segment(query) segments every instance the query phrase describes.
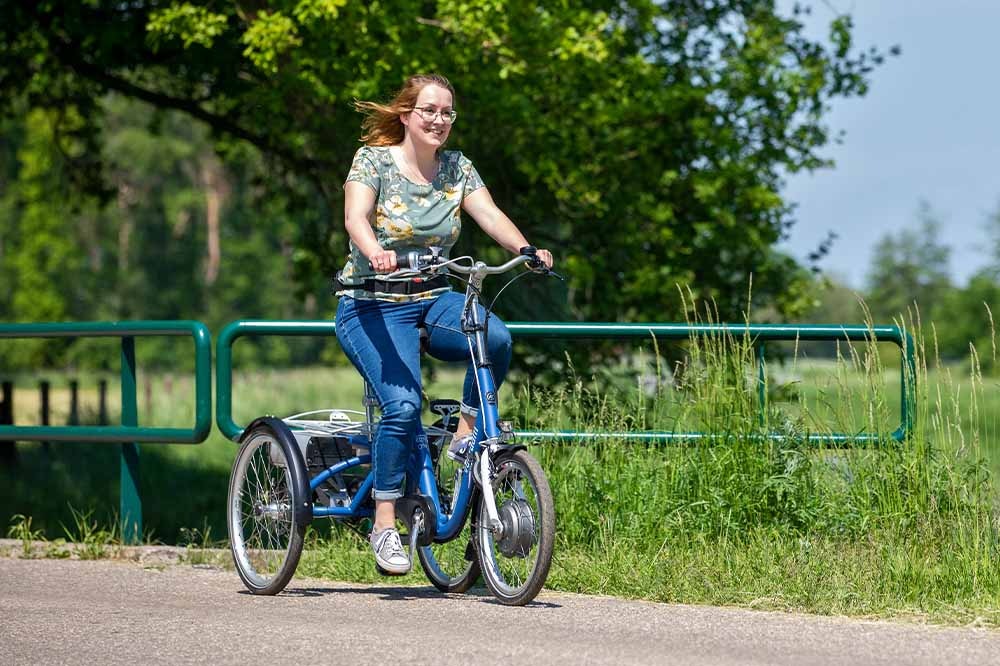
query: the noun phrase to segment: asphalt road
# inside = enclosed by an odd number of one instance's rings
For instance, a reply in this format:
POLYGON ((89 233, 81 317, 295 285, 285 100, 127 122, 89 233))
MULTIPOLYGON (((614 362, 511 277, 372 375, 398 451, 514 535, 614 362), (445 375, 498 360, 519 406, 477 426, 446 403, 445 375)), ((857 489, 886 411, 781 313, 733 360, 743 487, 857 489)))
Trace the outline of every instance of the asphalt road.
POLYGON ((0 664, 234 663, 249 664, 362 664, 375 663, 450 664, 852 664, 1000 664, 1000 631, 945 628, 721 608, 658 604, 545 592, 528 608, 507 608, 484 595, 442 595, 430 588, 371 586, 294 579, 284 595, 258 598, 245 593, 236 573, 186 565, 151 567, 121 561, 27 560, 0 557, 0 664))

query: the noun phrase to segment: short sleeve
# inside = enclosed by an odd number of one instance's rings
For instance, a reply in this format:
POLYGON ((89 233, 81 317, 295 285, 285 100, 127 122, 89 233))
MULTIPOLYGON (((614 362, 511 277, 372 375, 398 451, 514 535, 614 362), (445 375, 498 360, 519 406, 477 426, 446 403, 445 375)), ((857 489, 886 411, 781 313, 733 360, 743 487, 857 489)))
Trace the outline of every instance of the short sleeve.
POLYGON ((464 184, 462 198, 464 198, 475 191, 486 186, 472 163, 469 159, 463 156, 460 160, 460 166, 463 176, 464 184))
POLYGON ((359 182, 369 186, 377 193, 380 188, 381 181, 375 157, 371 148, 367 146, 360 147, 355 155, 349 172, 345 182, 359 182))

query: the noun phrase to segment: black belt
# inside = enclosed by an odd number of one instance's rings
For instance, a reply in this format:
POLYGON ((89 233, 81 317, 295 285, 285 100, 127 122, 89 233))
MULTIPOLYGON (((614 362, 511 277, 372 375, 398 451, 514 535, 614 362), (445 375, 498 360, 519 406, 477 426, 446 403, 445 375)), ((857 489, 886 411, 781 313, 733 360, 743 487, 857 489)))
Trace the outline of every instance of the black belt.
POLYGON ((421 293, 437 289, 449 287, 448 278, 442 274, 426 280, 418 278, 402 281, 390 281, 372 278, 365 279, 355 284, 348 284, 341 281, 339 276, 334 278, 334 292, 342 290, 354 290, 358 289, 376 293, 385 293, 409 295, 421 293))

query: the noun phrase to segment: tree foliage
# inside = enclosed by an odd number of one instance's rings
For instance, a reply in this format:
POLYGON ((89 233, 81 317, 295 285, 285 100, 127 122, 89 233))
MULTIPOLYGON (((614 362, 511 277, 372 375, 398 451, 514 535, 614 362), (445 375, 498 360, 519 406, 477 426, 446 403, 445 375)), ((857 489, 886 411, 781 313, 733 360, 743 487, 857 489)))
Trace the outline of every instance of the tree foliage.
POLYGON ((971 358, 970 345, 975 348, 978 363, 982 369, 994 372, 999 371, 997 341, 997 319, 1000 315, 1000 205, 987 217, 986 224, 988 263, 971 276, 966 286, 948 291, 942 302, 940 322, 935 330, 939 347, 946 356, 953 358, 971 358))
MULTIPOLYGON (((53 131, 58 121, 55 113, 36 110, 17 121, 7 120, 1 146, 10 159, 10 178, 0 193, 0 276, 3 318, 19 321, 93 320, 197 318, 216 331, 233 319, 316 317, 322 302, 313 296, 300 302, 292 297, 296 221, 289 215, 286 199, 264 187, 269 167, 258 152, 250 147, 228 146, 223 161, 202 127, 177 112, 151 112, 147 105, 112 96, 102 101, 102 128, 110 199, 105 202, 77 191, 66 177, 79 145, 53 131)), ((0 365, 8 370, 66 362, 94 367, 118 359, 95 341, 28 341, 0 346, 0 365)), ((235 347, 239 361, 294 362, 296 352, 314 360, 324 347, 321 340, 293 351, 280 338, 266 338, 235 347)), ((191 361, 190 350, 167 339, 152 338, 141 343, 148 361, 180 368, 191 361)))
POLYGON ((867 280, 868 303, 875 317, 886 320, 913 312, 930 322, 939 307, 942 299, 951 288, 949 260, 951 250, 940 238, 940 222, 927 202, 921 202, 917 216, 918 225, 915 229, 905 228, 894 234, 886 234, 874 248, 871 268, 867 280))
MULTIPOLYGON (((459 115, 451 143, 472 157, 498 201, 536 245, 552 247, 569 279, 568 294, 542 286, 526 289, 515 306, 517 317, 662 320, 682 316, 678 285, 689 286, 696 298, 714 299, 722 318, 739 317, 752 273, 755 299, 782 314, 801 310, 808 301, 809 274, 773 247, 793 223, 791 208, 781 195, 782 174, 828 165, 820 153, 831 137, 822 119, 830 99, 865 94, 871 69, 882 61, 882 53, 854 48, 849 16, 834 17, 827 41, 812 41, 803 33, 799 7, 788 17, 767 0, 594 0, 532 4, 518 0, 288 0, 225 3, 146 0, 24 3, 0 0, 0 110, 13 117, 25 108, 71 111, 53 119, 52 132, 80 148, 65 156, 64 173, 112 212, 124 204, 137 216, 134 230, 154 254, 118 254, 119 267, 149 261, 178 277, 177 291, 192 291, 205 276, 184 269, 200 262, 204 226, 182 226, 183 211, 205 208, 204 186, 166 192, 163 182, 178 183, 180 165, 205 165, 207 153, 182 155, 147 145, 137 136, 116 145, 109 94, 184 114, 212 132, 201 147, 218 154, 225 171, 253 146, 256 168, 255 198, 275 218, 268 221, 300 293, 315 293, 343 259, 347 240, 339 219, 342 183, 361 126, 352 99, 382 99, 416 71, 442 71, 456 84, 459 115), (123 188, 136 198, 122 204, 123 188)), ((140 275, 117 271, 120 312, 131 315, 126 303, 152 291, 140 275)), ((152 316, 191 316, 191 302, 163 293, 142 308, 152 316)), ((488 258, 499 253, 481 234, 465 233, 462 248, 488 258)), ((165 136, 195 131, 180 121, 158 126, 163 113, 151 116, 148 131, 165 136)), ((237 217, 254 197, 233 196, 224 215, 237 217)), ((230 237, 221 252, 239 256, 244 250, 230 237)), ((247 279, 221 271, 220 284, 247 279)), ((275 259, 252 254, 262 266, 275 259)))
POLYGON ((864 291, 856 291, 845 286, 844 281, 831 276, 824 276, 816 306, 806 314, 805 320, 835 323, 861 323, 870 320, 878 324, 898 322, 908 327, 919 324, 927 341, 930 360, 974 362, 983 371, 996 372, 1000 367, 998 363, 996 318, 1000 313, 1000 207, 988 216, 985 227, 987 234, 987 263, 972 275, 964 285, 952 283, 948 263, 951 247, 941 236, 941 223, 928 203, 921 201, 913 225, 883 237, 873 252, 864 291))

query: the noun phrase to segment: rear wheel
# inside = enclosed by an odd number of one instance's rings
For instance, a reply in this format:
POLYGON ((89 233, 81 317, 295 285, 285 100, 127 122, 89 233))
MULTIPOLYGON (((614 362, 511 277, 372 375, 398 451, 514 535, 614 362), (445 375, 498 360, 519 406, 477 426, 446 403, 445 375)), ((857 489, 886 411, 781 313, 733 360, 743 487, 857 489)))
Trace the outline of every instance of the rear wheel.
POLYGON ((289 465, 302 464, 298 457, 291 453, 268 425, 261 424, 254 427, 245 437, 234 462, 228 494, 227 520, 231 549, 238 574, 248 589, 255 594, 273 595, 283 590, 294 573, 302 553, 305 525, 297 523, 293 509, 302 499, 296 497, 289 465))
POLYGON ((493 493, 502 528, 496 535, 489 527, 489 518, 485 501, 479 501, 474 532, 474 542, 486 585, 498 600, 505 605, 524 605, 533 600, 543 586, 550 568, 555 530, 555 513, 551 490, 541 467, 535 459, 523 449, 510 454, 501 455, 496 462, 496 472, 492 481, 493 493))

